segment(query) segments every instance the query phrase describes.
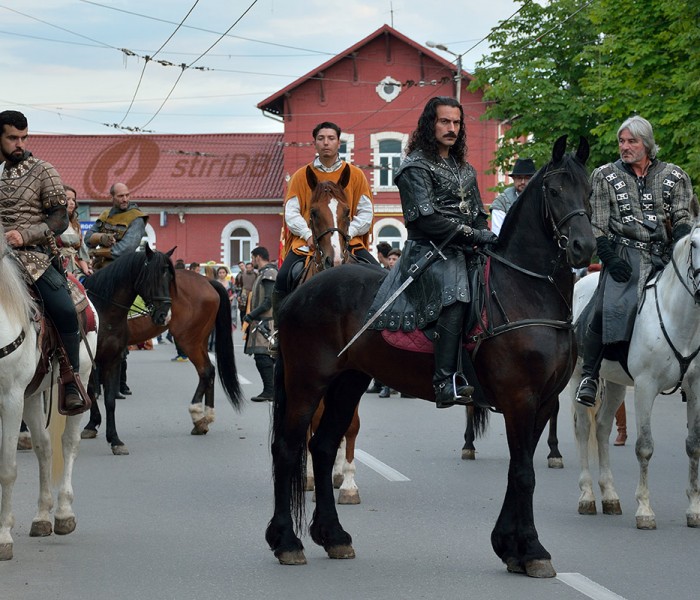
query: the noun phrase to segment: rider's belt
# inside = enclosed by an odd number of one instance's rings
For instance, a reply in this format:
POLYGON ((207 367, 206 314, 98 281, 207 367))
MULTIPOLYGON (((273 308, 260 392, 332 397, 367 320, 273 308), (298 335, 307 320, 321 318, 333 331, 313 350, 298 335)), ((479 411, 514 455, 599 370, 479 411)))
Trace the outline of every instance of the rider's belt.
POLYGON ((663 257, 667 249, 667 244, 659 241, 650 242, 646 242, 634 240, 609 232, 608 237, 612 242, 632 248, 648 252, 663 257))

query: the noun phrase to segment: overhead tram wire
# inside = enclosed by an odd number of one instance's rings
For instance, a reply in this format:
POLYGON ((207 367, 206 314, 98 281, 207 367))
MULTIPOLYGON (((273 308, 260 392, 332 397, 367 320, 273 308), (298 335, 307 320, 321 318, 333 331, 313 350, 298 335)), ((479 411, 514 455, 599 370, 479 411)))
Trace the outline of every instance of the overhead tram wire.
POLYGON ((150 61, 154 59, 168 43, 182 26, 199 2, 199 0, 196 0, 182 20, 171 34, 156 52, 150 57, 146 57, 141 74, 132 98, 126 113, 120 122, 118 127, 121 127, 130 113, 141 85, 147 67, 150 61))
POLYGON ((165 99, 154 115, 143 125, 141 129, 145 129, 156 117, 160 112, 167 102, 184 74, 185 70, 190 68, 202 58, 224 38, 247 14, 253 7, 257 4, 258 0, 254 0, 248 7, 220 37, 206 50, 188 65, 182 65, 182 70, 165 99))

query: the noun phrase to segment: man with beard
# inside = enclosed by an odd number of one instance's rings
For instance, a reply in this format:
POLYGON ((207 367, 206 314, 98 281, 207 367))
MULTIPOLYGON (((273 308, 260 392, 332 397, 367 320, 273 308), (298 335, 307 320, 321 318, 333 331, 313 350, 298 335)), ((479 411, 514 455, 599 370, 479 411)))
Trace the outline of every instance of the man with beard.
POLYGON ((61 269, 60 255, 55 238, 66 230, 69 223, 65 190, 60 177, 52 165, 34 157, 26 149, 28 137, 28 122, 22 112, 7 110, 0 113, 0 142, 2 163, 0 167, 0 219, 7 244, 16 252, 39 293, 46 312, 57 331, 65 351, 65 358, 59 355, 61 359, 70 363, 62 374, 65 411, 78 412, 85 406, 84 391, 79 378, 79 357, 81 338, 76 310, 70 295, 66 278, 61 269))
POLYGON ((498 237, 488 229, 487 218, 477 184, 476 171, 466 160, 466 135, 463 109, 458 101, 449 97, 433 97, 426 105, 411 138, 405 159, 400 166, 394 180, 399 190, 408 236, 397 267, 391 270, 378 293, 368 315, 373 316, 409 276, 414 276, 417 264, 441 247, 440 255, 380 315, 372 325, 374 329, 404 330, 433 330, 435 366, 433 384, 437 409, 469 404, 473 390, 459 369, 459 359, 464 321, 468 304, 472 298, 469 273, 477 266, 473 247, 495 243, 498 237))
POLYGON ((599 371, 605 344, 630 341, 639 298, 647 280, 670 260, 672 246, 692 229, 690 203, 695 201, 689 176, 677 166, 657 159, 657 148, 651 124, 640 116, 633 116, 622 123, 617 132, 620 159, 595 170, 592 175, 592 226, 597 243, 597 253, 603 265, 594 300, 594 312, 584 336, 582 375, 576 398, 583 406, 594 406, 597 394, 599 371), (669 239, 664 222, 670 226, 672 233, 669 239))

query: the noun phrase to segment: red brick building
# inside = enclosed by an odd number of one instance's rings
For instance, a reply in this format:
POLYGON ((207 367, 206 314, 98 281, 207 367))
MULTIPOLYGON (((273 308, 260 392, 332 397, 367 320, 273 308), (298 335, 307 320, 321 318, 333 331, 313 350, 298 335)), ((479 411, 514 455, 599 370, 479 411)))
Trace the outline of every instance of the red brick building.
MULTIPOLYGON (((284 134, 113 135, 97 136, 31 136, 29 148, 35 155, 55 165, 65 182, 77 190, 82 221, 92 221, 109 203, 109 186, 116 182, 126 183, 139 206, 151 215, 147 232, 152 245, 163 251, 177 245, 175 258, 231 264, 250 259, 250 250, 260 244, 277 256, 286 179, 297 169, 314 158, 311 133, 317 122, 334 121, 343 129, 343 157, 365 170, 375 201, 374 244, 383 239, 398 247, 406 237, 398 193, 391 180, 426 101, 436 95, 455 96, 455 65, 386 25, 257 105, 259 109, 283 122, 284 134)), ((479 174, 479 183, 486 205, 494 198, 487 190, 498 182, 495 175, 486 175, 497 142, 498 123, 480 120, 485 108, 481 94, 467 91, 471 76, 465 71, 460 79, 469 150, 468 158, 479 174)))

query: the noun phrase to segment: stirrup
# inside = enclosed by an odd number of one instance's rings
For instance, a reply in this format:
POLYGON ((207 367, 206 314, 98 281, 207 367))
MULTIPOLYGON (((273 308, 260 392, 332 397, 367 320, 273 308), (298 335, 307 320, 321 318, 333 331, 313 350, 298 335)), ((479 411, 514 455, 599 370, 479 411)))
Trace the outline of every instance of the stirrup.
POLYGON ((467 380, 463 373, 453 373, 451 380, 447 379, 438 384, 434 385, 434 389, 436 398, 436 408, 448 408, 455 405, 469 406, 473 404, 472 395, 474 391, 473 386, 469 385, 467 380))
POLYGON ((598 389, 598 380, 592 377, 583 377, 577 389, 576 396, 576 401, 583 406, 590 408, 594 406, 596 401, 598 389))

